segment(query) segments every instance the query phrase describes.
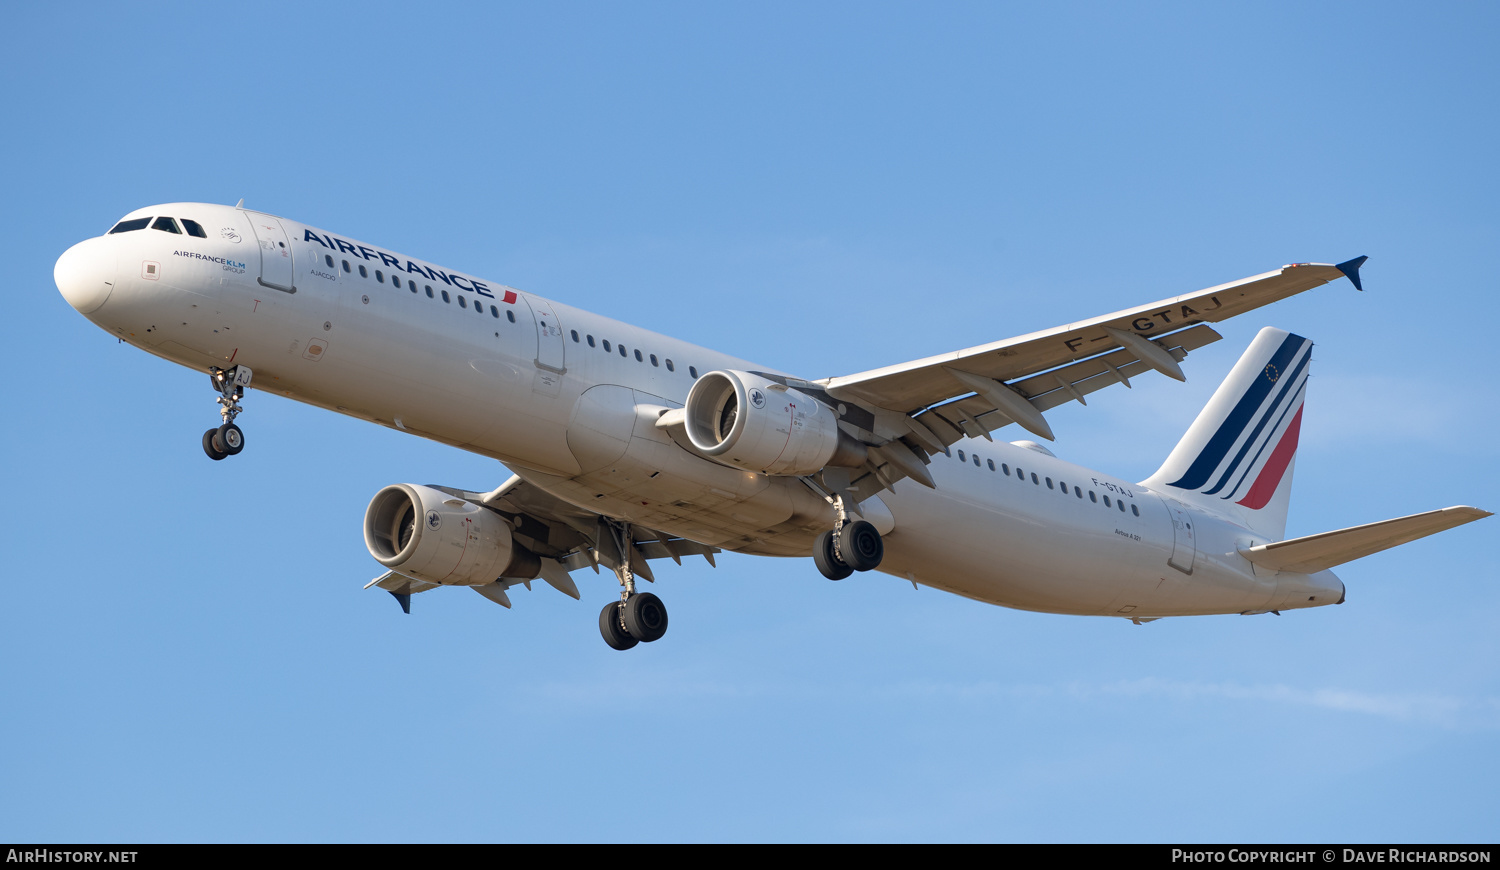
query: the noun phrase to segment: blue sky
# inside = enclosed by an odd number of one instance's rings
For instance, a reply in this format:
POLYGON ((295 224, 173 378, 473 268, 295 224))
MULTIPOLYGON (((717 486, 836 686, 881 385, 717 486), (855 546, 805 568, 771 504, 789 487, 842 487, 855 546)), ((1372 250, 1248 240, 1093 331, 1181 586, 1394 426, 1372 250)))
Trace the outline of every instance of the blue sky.
POLYGON ((0 36, 11 317, 3 360, 7 597, 0 614, 0 839, 15 841, 634 840, 1495 841, 1500 763, 1500 604, 1491 519, 1345 566, 1345 606, 1274 616, 1128 622, 1010 612, 877 575, 828 584, 808 561, 734 557, 656 572, 673 621, 667 639, 622 655, 603 646, 594 620, 614 581, 578 573, 582 603, 539 586, 506 611, 459 589, 419 596, 410 617, 363 583, 380 572, 359 538, 365 503, 385 484, 412 480, 488 490, 507 473, 492 462, 256 392, 245 403, 246 453, 215 465, 197 445, 216 409, 205 378, 119 344, 67 307, 51 281, 56 256, 138 206, 177 200, 237 201, 811 377, 843 374, 1015 335, 1301 262, 1368 256, 1363 295, 1342 281, 1222 326, 1225 340, 1192 354, 1186 386, 1155 377, 1050 415, 1060 456, 1136 480, 1151 474, 1260 326, 1279 325, 1318 342, 1288 533, 1307 534, 1454 504, 1499 505, 1491 323, 1495 322, 1497 11, 1485 4, 724 4, 258 4, 161 4, 16 6, 0 36))

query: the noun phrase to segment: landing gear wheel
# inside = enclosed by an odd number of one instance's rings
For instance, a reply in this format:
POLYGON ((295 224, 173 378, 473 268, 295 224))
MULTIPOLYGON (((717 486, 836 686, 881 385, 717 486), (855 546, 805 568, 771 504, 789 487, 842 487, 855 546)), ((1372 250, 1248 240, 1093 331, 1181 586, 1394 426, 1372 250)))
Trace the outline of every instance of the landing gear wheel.
POLYGON ((625 627, 631 637, 642 642, 652 642, 661 638, 667 630, 668 618, 666 608, 655 594, 638 592, 628 598, 623 609, 622 618, 625 627))
POLYGON ((227 455, 236 455, 242 451, 244 446, 244 437, 242 431, 234 423, 225 423, 216 429, 213 436, 214 446, 227 455))
POLYGON ((820 573, 828 579, 835 581, 846 578, 853 573, 853 569, 839 560, 835 551, 833 532, 829 530, 822 533, 816 539, 813 552, 814 561, 820 573))
POLYGON ((220 394, 216 402, 220 406, 221 426, 205 434, 203 444, 205 452, 216 461, 241 452, 244 446, 244 434, 233 422, 242 411, 239 403, 254 374, 247 366, 239 365, 226 370, 216 367, 210 367, 210 378, 215 390, 220 394))
POLYGON ((866 521, 860 520, 846 524, 840 532, 837 539, 837 549, 838 555, 844 564, 856 571, 869 571, 879 566, 883 557, 883 544, 880 534, 872 524, 866 521))
POLYGON ((217 461, 223 460, 228 454, 218 449, 215 445, 215 437, 217 433, 217 429, 209 429, 204 433, 202 441, 203 450, 210 459, 217 461))
POLYGON ((608 646, 616 650, 627 650, 635 646, 639 641, 626 632, 620 621, 620 605, 618 601, 610 601, 600 613, 599 622, 600 632, 608 646))

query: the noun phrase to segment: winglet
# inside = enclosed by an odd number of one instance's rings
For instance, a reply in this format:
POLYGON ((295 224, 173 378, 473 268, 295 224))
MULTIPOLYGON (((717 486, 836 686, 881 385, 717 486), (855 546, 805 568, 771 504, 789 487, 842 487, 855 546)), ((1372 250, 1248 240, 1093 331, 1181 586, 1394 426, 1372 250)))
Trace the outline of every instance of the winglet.
POLYGON ((411 593, 405 593, 391 592, 406 614, 410 614, 411 593))
POLYGON ((1369 257, 1361 256, 1336 265, 1336 268, 1352 281, 1357 290, 1363 291, 1359 270, 1369 257))

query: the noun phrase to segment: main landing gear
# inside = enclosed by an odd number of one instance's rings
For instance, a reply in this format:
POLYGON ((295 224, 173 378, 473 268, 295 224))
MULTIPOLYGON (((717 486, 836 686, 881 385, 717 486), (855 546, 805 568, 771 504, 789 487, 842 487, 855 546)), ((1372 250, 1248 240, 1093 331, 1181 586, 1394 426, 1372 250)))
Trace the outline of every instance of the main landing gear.
POLYGON ((862 520, 849 521, 841 495, 826 496, 835 508, 837 517, 834 529, 821 533, 814 542, 813 555, 818 570, 828 579, 837 581, 846 578, 856 571, 869 571, 879 566, 883 557, 883 542, 877 529, 869 522, 862 520))
POLYGON ((209 458, 218 461, 241 452, 244 446, 244 434, 233 421, 243 409, 239 405, 245 387, 250 384, 253 373, 248 366, 236 366, 227 370, 216 367, 210 368, 211 382, 220 396, 217 401, 221 407, 220 414, 223 421, 219 427, 207 430, 203 435, 202 446, 209 458))
POLYGON ((652 642, 659 639, 665 634, 668 624, 667 609, 655 594, 636 591, 634 574, 630 566, 630 559, 634 546, 630 537, 628 524, 610 524, 610 529, 617 539, 616 551, 621 554, 620 565, 614 569, 622 588, 620 600, 606 604, 599 614, 600 631, 607 645, 616 650, 627 650, 642 642, 652 642))

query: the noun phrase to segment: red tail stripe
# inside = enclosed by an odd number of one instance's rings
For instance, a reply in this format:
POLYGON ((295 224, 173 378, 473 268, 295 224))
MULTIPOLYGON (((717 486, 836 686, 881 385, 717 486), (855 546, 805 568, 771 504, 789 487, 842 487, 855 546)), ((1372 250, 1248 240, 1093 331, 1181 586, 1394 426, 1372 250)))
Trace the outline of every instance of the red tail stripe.
POLYGON ((1303 408, 1299 408, 1295 416, 1247 495, 1238 504, 1253 510, 1259 510, 1265 506, 1277 489, 1297 449, 1303 408))

